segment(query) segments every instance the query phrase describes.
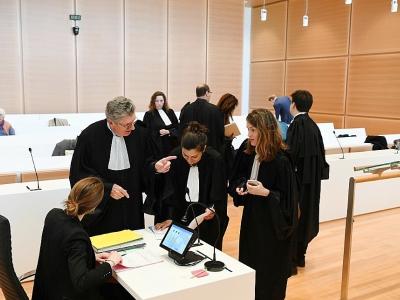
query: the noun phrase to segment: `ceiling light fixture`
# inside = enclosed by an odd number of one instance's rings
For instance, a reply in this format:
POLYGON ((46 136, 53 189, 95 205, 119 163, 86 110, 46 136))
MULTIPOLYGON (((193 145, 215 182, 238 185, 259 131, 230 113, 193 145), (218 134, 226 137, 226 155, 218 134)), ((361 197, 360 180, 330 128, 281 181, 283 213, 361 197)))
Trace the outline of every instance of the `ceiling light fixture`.
POLYGON ((306 0, 306 8, 305 15, 303 17, 303 26, 306 27, 308 26, 308 0, 306 0))
POLYGON ((398 10, 398 0, 392 0, 391 3, 391 12, 397 12, 398 10))
POLYGON ((265 7, 265 0, 264 0, 263 4, 263 8, 261 10, 261 21, 266 21, 267 17, 267 11, 265 7))

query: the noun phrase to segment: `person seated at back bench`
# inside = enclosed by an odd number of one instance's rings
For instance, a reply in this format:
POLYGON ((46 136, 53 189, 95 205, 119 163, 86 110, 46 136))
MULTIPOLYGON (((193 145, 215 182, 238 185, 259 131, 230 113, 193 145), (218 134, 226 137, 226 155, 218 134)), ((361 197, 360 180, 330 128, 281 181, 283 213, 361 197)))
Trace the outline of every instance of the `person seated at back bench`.
POLYGON ((2 136, 15 135, 15 131, 9 122, 5 121, 5 110, 1 108, 0 109, 0 136, 2 136))
POLYGON ((74 150, 76 146, 78 136, 76 139, 65 139, 58 143, 56 145, 53 151, 52 156, 65 156, 66 154, 65 155, 66 150, 74 150))

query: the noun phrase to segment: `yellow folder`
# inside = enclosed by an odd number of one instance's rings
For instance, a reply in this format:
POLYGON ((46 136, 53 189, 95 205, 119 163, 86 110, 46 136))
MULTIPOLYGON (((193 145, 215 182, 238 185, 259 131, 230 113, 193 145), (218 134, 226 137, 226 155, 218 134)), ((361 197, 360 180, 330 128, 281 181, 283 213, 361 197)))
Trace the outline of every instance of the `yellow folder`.
POLYGON ((133 241, 140 239, 143 239, 141 235, 131 230, 123 230, 121 231, 115 232, 94 236, 90 237, 92 244, 96 249, 100 249, 106 247, 108 247, 125 243, 133 241))

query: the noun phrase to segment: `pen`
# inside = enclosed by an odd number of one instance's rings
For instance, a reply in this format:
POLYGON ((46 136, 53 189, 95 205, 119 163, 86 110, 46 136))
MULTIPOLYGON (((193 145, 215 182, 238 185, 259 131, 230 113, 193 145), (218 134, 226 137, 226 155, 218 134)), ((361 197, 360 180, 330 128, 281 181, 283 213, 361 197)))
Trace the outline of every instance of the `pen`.
MULTIPOLYGON (((213 260, 211 258, 200 251, 198 250, 196 250, 198 253, 207 258, 211 260, 213 260)), ((232 272, 232 270, 231 270, 225 266, 224 265, 224 269, 229 270, 227 271, 232 272)))
POLYGON ((190 277, 190 279, 192 279, 205 272, 206 271, 204 268, 203 270, 197 273, 190 277))

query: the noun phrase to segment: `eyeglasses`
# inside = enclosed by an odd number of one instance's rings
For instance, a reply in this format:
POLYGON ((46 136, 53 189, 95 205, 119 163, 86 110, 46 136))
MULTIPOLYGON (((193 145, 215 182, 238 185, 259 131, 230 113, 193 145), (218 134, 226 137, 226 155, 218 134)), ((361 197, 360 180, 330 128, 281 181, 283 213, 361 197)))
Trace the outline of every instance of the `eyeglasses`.
POLYGON ((128 130, 134 127, 134 125, 136 121, 136 120, 132 123, 131 123, 124 125, 118 122, 117 124, 118 124, 128 130))

